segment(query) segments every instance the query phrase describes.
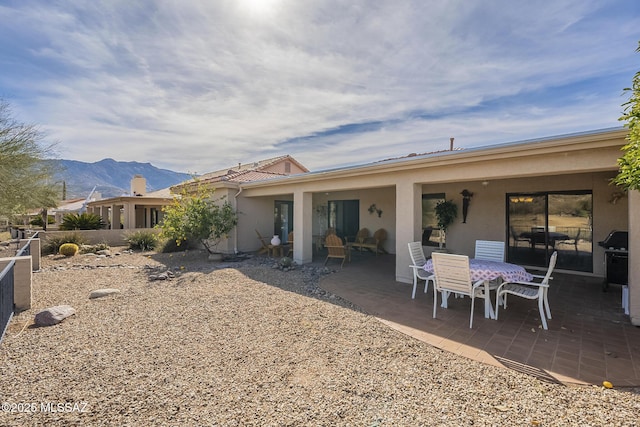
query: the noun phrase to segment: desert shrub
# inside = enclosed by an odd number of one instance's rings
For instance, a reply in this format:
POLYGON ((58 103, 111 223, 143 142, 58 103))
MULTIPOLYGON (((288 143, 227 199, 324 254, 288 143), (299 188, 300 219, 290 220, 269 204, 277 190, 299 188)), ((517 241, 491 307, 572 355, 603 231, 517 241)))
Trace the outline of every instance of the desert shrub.
POLYGON ((84 213, 80 214, 69 214, 64 216, 62 223, 59 228, 62 230, 96 230, 101 229, 105 227, 105 223, 100 216, 92 213, 84 213))
POLYGON ((79 246, 73 243, 66 243, 61 245, 58 252, 62 255, 67 256, 67 257, 74 256, 78 253, 79 249, 79 246))
POLYGON ((93 245, 82 244, 80 248, 80 252, 84 254, 89 253, 94 253, 94 254, 102 250, 109 250, 110 248, 109 244, 104 243, 101 243, 93 245))
POLYGON ((279 263, 278 263, 280 267, 287 268, 291 267, 293 265, 293 261, 291 258, 287 257, 284 257, 280 259, 279 263))
MULTIPOLYGON (((43 220, 41 216, 37 216, 30 221, 30 225, 36 226, 43 227, 43 220)), ((47 224, 54 224, 55 222, 55 217, 48 214, 47 219, 47 224)))
POLYGON ((157 247, 159 239, 158 234, 149 231, 138 231, 125 235, 125 239, 128 244, 130 249, 146 251, 153 250, 157 247))
POLYGON ((176 241, 172 239, 166 239, 162 240, 159 240, 158 247, 160 252, 165 253, 171 253, 185 251, 195 247, 195 244, 188 241, 182 242, 179 246, 176 241))
POLYGON ((61 235, 53 235, 49 237, 46 242, 43 246, 43 252, 47 254, 54 254, 58 253, 60 246, 66 243, 74 243, 79 247, 86 243, 85 237, 78 233, 69 233, 61 235))

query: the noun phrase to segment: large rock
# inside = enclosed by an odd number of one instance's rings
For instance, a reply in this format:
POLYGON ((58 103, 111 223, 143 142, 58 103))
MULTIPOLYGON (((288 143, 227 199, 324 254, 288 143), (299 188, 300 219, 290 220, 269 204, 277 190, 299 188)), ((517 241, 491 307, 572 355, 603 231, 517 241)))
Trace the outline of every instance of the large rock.
POLYGON ((76 313, 75 309, 68 305, 62 305, 60 306, 56 306, 45 309, 39 312, 35 316, 35 324, 38 326, 50 326, 59 323, 63 320, 72 315, 76 313))
POLYGON ((89 299, 92 299, 104 297, 109 295, 116 294, 122 292, 118 289, 112 288, 103 288, 105 289, 100 289, 92 291, 89 296, 89 299))

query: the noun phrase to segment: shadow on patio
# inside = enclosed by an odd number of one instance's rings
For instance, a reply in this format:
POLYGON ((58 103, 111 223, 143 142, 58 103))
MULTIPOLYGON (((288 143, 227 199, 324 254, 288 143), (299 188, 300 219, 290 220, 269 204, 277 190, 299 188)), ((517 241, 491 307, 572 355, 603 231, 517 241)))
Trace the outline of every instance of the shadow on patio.
POLYGON ((340 296, 397 330, 442 349, 486 363, 504 366, 537 376, 542 380, 578 384, 601 384, 605 379, 617 386, 640 386, 640 327, 632 326, 621 308, 621 288, 610 284, 608 292, 602 292, 602 279, 564 274, 555 272, 549 293, 549 301, 553 318, 549 322, 549 331, 542 330, 536 302, 515 297, 509 298, 509 309, 499 311, 499 320, 484 319, 482 304, 476 304, 474 316, 473 329, 469 329, 470 299, 451 299, 448 310, 438 307, 436 320, 432 317, 433 303, 432 287, 424 294, 424 285, 417 291, 415 300, 411 299, 412 285, 394 281, 395 255, 354 254, 353 260, 337 273, 325 277, 320 284, 323 289, 340 296))

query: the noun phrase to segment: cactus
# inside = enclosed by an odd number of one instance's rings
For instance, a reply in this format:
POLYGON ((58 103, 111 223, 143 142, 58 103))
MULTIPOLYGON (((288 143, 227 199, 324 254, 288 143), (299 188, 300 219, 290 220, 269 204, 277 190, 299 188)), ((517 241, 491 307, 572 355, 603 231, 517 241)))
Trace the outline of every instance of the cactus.
POLYGON ((67 257, 74 256, 78 253, 79 249, 79 246, 73 243, 66 243, 62 245, 61 245, 59 249, 59 253, 67 257))

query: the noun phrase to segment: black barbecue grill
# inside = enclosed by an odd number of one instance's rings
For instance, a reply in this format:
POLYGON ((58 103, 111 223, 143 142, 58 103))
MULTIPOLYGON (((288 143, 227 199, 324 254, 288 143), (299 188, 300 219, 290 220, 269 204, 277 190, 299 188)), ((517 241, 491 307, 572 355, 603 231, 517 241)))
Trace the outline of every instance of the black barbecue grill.
POLYGON ((600 246, 605 248, 605 257, 606 279, 603 285, 603 291, 607 289, 609 283, 624 285, 628 285, 628 231, 614 231, 610 232, 606 239, 598 243, 600 246))

